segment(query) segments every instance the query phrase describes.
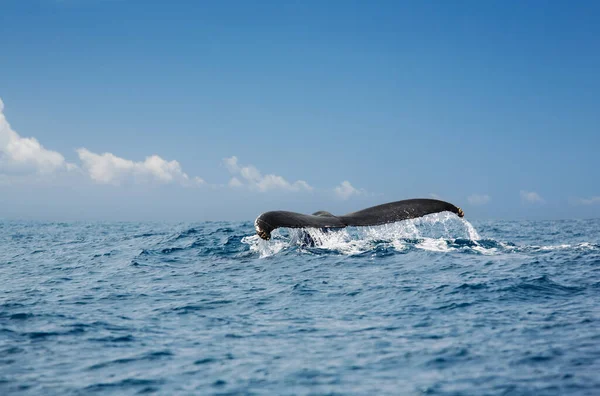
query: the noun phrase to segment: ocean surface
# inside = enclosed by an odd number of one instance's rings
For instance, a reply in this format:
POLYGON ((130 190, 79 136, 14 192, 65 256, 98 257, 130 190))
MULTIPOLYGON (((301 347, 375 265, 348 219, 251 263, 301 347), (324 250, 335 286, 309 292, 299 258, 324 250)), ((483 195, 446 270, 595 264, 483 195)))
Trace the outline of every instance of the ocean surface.
POLYGON ((470 223, 446 213, 390 225, 325 233, 315 230, 278 230, 268 243, 257 238, 252 223, 213 222, 192 224, 0 222, 0 395, 184 394, 375 395, 600 395, 600 220, 546 221, 491 221, 470 223), (303 246, 302 232, 309 232, 316 246, 303 246))

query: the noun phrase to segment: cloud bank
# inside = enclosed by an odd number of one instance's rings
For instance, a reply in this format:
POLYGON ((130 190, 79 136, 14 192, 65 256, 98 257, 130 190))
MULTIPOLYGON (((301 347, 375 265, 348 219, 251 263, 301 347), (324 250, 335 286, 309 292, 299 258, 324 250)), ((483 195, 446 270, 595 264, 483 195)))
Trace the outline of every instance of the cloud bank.
POLYGON ((60 153, 44 148, 36 138, 26 138, 22 137, 12 129, 4 114, 4 104, 0 98, 0 172, 13 173, 30 173, 47 174, 55 172, 59 170, 71 170, 76 168, 76 166, 66 162, 64 157, 60 153))
POLYGON ((247 187, 260 192, 265 192, 273 190, 298 191, 311 191, 314 189, 307 182, 300 180, 291 183, 281 176, 272 174, 262 175, 258 169, 252 165, 244 166, 240 166, 236 156, 223 158, 223 163, 227 169, 233 176, 229 182, 229 186, 233 188, 247 187))
MULTIPOLYGON (((23 175, 46 175, 66 171, 71 171, 98 184, 113 185, 152 183, 157 184, 175 184, 186 186, 206 184, 200 177, 190 177, 183 170, 179 162, 175 160, 167 160, 157 155, 151 155, 140 161, 123 158, 109 152, 97 153, 83 147, 76 149, 79 165, 67 162, 64 156, 59 152, 47 149, 34 137, 22 137, 12 129, 4 114, 4 104, 0 98, 0 182, 4 185, 23 175)), ((304 180, 289 181, 280 175, 272 174, 263 175, 254 165, 240 165, 236 156, 223 158, 223 163, 232 176, 228 184, 231 189, 246 188, 254 191, 265 192, 276 190, 295 192, 309 192, 315 189, 304 180)), ((340 198, 345 200, 357 195, 366 194, 365 190, 356 188, 347 180, 333 188, 333 192, 340 198)))
POLYGON ((355 195, 360 195, 366 193, 362 189, 360 190, 355 188, 350 182, 346 180, 339 185, 334 188, 335 193, 340 199, 346 200, 355 195))
POLYGON ((520 194, 521 198, 523 202, 532 203, 542 203, 546 202, 544 200, 538 193, 534 192, 529 192, 521 189, 520 194))
POLYGON ((149 156, 143 161, 138 162, 118 157, 110 153, 96 154, 84 148, 76 149, 81 164, 81 168, 74 164, 67 162, 62 154, 45 148, 34 138, 24 138, 12 129, 4 114, 4 103, 0 98, 0 175, 7 176, 7 175, 38 174, 46 175, 65 170, 70 171, 79 169, 93 181, 102 184, 118 185, 127 181, 138 183, 152 182, 167 183, 177 183, 185 186, 201 184, 205 182, 199 177, 191 178, 183 172, 179 163, 174 160, 168 161, 156 155, 149 156))
POLYGON ((96 154, 84 148, 77 149, 78 155, 84 169, 92 180, 98 183, 118 185, 128 181, 139 183, 155 181, 161 183, 167 183, 176 182, 183 185, 200 184, 205 183, 202 179, 198 177, 191 179, 187 174, 183 172, 179 163, 175 160, 167 161, 156 155, 148 156, 144 161, 136 162, 118 157, 110 153, 96 154))
POLYGON ((587 198, 583 198, 578 200, 578 201, 580 204, 587 205, 600 204, 600 196, 592 196, 594 197, 587 198))

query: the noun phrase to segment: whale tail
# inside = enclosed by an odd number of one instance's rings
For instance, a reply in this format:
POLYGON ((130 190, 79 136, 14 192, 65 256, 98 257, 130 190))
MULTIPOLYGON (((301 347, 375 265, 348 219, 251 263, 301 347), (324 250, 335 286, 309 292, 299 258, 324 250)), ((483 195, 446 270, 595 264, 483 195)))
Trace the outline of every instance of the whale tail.
POLYGON ((349 226, 372 226, 386 224, 409 219, 421 217, 425 215, 447 211, 454 213, 461 217, 465 216, 462 209, 448 202, 432 199, 410 199, 383 204, 340 216, 335 216, 328 212, 322 211, 309 215, 286 211, 272 211, 261 214, 255 221, 256 232, 264 240, 270 239, 272 230, 280 227, 293 228, 343 228, 349 226))

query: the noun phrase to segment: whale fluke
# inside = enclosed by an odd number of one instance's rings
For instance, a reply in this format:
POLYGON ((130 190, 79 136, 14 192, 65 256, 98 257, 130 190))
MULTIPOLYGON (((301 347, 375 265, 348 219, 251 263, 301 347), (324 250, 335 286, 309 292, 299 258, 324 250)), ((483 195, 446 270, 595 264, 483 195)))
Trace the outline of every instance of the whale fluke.
POLYGON ((272 211, 261 214, 255 221, 256 232, 263 240, 269 240, 274 229, 282 227, 291 228, 343 228, 349 226, 373 226, 391 223, 399 221, 421 217, 425 215, 447 211, 454 213, 461 217, 465 216, 463 210, 450 203, 433 199, 410 199, 383 204, 340 216, 335 216, 328 212, 322 211, 309 215, 286 211, 272 211))

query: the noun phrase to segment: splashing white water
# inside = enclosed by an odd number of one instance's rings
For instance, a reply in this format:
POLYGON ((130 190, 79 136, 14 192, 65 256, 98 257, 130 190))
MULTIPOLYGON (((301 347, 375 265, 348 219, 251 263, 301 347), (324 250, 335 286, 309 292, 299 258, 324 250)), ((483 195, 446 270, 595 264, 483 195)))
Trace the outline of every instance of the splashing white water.
POLYGON ((273 232, 271 240, 267 241, 262 240, 256 235, 243 238, 242 242, 248 244, 251 250, 259 253, 260 257, 267 257, 292 247, 302 247, 306 245, 306 240, 313 240, 315 248, 334 251, 348 255, 360 254, 373 249, 379 244, 392 248, 398 251, 406 250, 409 244, 406 240, 417 240, 415 247, 419 249, 440 252, 458 250, 448 245, 448 240, 463 239, 474 241, 481 239, 474 227, 466 220, 462 219, 451 213, 444 212, 404 221, 377 226, 363 227, 350 227, 339 230, 324 230, 315 228, 297 229, 278 229, 273 232))
POLYGON ((549 245, 543 246, 539 246, 535 245, 528 247, 533 250, 546 251, 564 250, 568 249, 587 250, 595 250, 599 248, 595 245, 588 242, 582 242, 584 243, 572 244, 549 245))
POLYGON ((459 220, 463 223, 467 230, 468 235, 468 239, 475 241, 482 239, 476 230, 472 225, 472 224, 463 218, 459 220))
POLYGON ((260 258, 268 257, 274 255, 278 253, 285 248, 290 246, 289 240, 287 241, 282 238, 276 230, 272 234, 272 238, 268 241, 263 240, 257 235, 247 236, 242 238, 241 242, 249 245, 250 250, 259 253, 260 258))

